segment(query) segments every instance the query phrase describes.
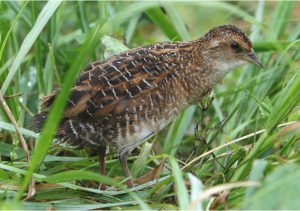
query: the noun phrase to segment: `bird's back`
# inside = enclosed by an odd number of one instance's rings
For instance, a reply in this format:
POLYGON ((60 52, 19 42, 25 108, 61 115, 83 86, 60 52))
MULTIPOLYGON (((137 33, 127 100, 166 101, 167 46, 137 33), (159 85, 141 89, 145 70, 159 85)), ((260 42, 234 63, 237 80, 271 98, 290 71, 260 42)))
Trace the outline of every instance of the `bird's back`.
MULTIPOLYGON (((160 130, 174 118, 176 114, 187 106, 187 93, 183 88, 180 79, 183 70, 187 68, 185 62, 189 60, 189 53, 192 49, 192 45, 188 43, 170 42, 164 42, 133 49, 117 55, 105 60, 93 63, 84 70, 78 78, 72 91, 60 125, 57 132, 57 138, 79 147, 105 145, 109 145, 117 148, 120 153, 129 151, 139 144, 148 137, 154 134, 160 130)), ((45 119, 58 91, 57 91, 45 97, 42 106, 42 112, 36 117, 37 129, 41 128, 45 119)))

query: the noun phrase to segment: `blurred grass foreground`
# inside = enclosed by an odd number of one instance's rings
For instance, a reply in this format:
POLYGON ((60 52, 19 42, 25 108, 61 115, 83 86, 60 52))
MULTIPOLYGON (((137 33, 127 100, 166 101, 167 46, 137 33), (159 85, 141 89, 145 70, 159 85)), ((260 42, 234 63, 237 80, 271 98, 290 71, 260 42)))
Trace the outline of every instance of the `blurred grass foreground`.
POLYGON ((125 1, 72 2, 55 0, 57 1, 0 1, 0 8, 0 148, 0 209, 37 209, 41 210, 64 209, 140 209, 194 210, 220 209, 300 209, 300 141, 300 59, 300 3, 291 1, 281 2, 265 1, 247 2, 187 1, 183 2, 125 1), (98 176, 98 156, 92 156, 86 151, 51 143, 68 96, 68 91, 82 68, 90 62, 102 59, 127 49, 166 40, 189 40, 198 38, 211 28, 223 24, 235 24, 249 35, 256 51, 265 68, 259 71, 255 66, 247 65, 228 74, 223 83, 215 88, 204 104, 209 102, 210 97, 216 98, 207 110, 192 106, 184 112, 170 125, 156 136, 134 150, 129 160, 129 166, 134 177, 144 182, 131 189, 125 188, 123 174, 117 157, 112 150, 107 157, 107 176, 98 176), (32 129, 33 115, 37 113, 41 98, 58 87, 62 87, 62 91, 54 104, 44 130, 38 136, 32 129), (110 188, 104 191, 98 189, 98 182, 106 183, 110 188))

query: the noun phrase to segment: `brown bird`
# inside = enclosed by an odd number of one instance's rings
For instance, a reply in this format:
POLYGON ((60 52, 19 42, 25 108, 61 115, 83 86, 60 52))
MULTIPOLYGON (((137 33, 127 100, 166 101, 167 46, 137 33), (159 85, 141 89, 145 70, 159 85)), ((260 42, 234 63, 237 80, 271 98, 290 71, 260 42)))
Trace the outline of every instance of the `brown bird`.
MULTIPOLYGON (((232 25, 222 25, 214 28, 198 39, 187 42, 161 42, 132 49, 113 56, 108 59, 92 63, 80 74, 73 88, 57 132, 56 138, 69 144, 80 148, 97 149, 99 156, 99 168, 101 174, 105 174, 105 154, 107 145, 119 153, 119 159, 126 176, 130 178, 127 182, 128 187, 134 186, 127 164, 127 158, 133 149, 161 130, 167 125, 182 111, 192 104, 197 104, 201 98, 207 94, 214 86, 220 82, 228 72, 240 65, 250 62, 261 68, 263 67, 256 57, 250 40, 241 30, 232 25)), ((35 118, 35 124, 38 132, 41 129, 58 91, 56 91, 44 98, 41 108, 41 112, 35 118)))

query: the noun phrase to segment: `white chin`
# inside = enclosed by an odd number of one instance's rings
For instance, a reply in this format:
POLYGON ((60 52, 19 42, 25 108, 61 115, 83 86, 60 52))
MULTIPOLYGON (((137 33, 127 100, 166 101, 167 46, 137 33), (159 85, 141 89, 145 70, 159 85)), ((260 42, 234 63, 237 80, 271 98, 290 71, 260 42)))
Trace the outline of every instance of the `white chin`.
POLYGON ((223 62, 219 64, 217 69, 218 69, 219 72, 225 75, 229 72, 233 70, 237 67, 241 65, 245 64, 245 62, 241 60, 236 61, 224 62, 223 62))

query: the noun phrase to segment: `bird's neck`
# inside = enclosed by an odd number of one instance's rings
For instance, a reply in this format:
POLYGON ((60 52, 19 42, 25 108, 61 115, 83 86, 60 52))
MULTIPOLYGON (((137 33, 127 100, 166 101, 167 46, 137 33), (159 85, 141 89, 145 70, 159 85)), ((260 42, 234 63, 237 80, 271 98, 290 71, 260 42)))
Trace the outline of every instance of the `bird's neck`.
POLYGON ((187 60, 181 75, 181 83, 184 88, 189 94, 189 102, 193 104, 198 103, 198 99, 210 92, 213 87, 217 84, 221 82, 226 75, 228 73, 242 63, 238 62, 231 62, 225 59, 218 57, 218 55, 212 55, 210 50, 207 50, 206 44, 200 39, 192 41, 194 46, 195 46, 189 55, 189 59, 187 60))

